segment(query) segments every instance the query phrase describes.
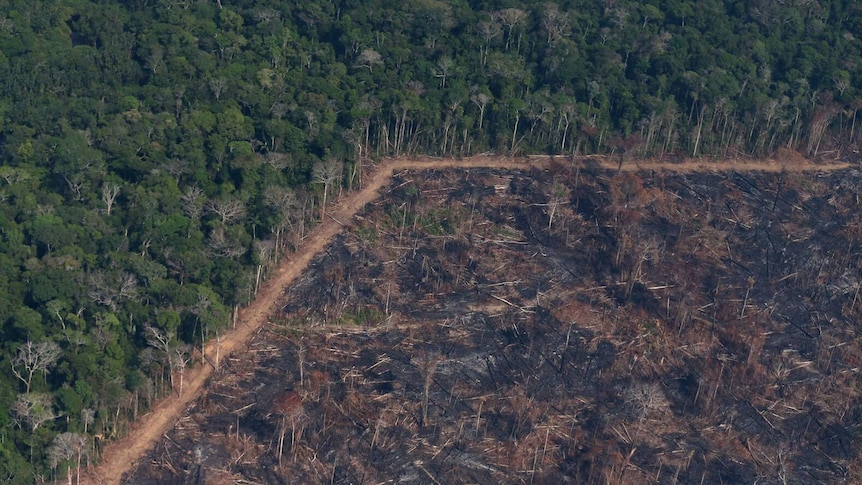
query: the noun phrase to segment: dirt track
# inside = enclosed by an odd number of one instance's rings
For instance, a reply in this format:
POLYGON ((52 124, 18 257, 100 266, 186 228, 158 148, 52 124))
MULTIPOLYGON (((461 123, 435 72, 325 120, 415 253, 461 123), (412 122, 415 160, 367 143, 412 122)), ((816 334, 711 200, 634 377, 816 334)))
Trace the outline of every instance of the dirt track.
MULTIPOLYGON (((359 191, 344 197, 323 222, 311 231, 298 251, 284 259, 276 273, 260 290, 256 299, 246 308, 239 312, 236 329, 221 337, 218 351, 221 361, 244 345, 273 313, 284 289, 300 275, 311 261, 361 208, 379 196, 380 190, 390 182, 394 173, 411 169, 446 168, 548 168, 552 161, 547 157, 511 158, 486 156, 479 156, 465 159, 440 159, 428 158, 384 160, 373 173, 365 178, 366 185, 359 191)), ((183 395, 167 397, 138 421, 128 435, 106 447, 101 464, 87 471, 84 483, 99 484, 120 483, 123 476, 164 434, 170 430, 192 401, 200 396, 208 379, 214 372, 212 365, 203 365, 187 370, 183 395)), ((851 167, 849 163, 835 163, 824 165, 802 163, 784 164, 774 160, 756 161, 732 161, 637 162, 630 162, 620 167, 624 171, 653 170, 667 170, 677 172, 722 171, 831 171, 851 167)), ((615 170, 619 168, 617 161, 612 159, 596 158, 591 163, 607 169, 615 170)), ((205 354, 209 360, 215 362, 216 344, 212 342, 206 346, 205 354)), ((572 163, 566 158, 557 158, 560 164, 572 163)))

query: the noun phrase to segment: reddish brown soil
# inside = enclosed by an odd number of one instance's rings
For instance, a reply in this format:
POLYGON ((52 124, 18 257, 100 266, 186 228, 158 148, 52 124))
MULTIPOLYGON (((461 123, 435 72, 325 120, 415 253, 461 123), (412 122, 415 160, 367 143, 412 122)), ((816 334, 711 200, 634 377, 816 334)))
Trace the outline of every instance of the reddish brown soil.
MULTIPOLYGON (((385 160, 365 177, 365 184, 361 189, 345 197, 328 213, 327 220, 323 221, 307 236, 298 250, 285 259, 276 273, 261 289, 253 302, 239 312, 236 328, 222 336, 216 350, 216 342, 210 342, 205 349, 207 360, 215 363, 217 351, 222 362, 235 351, 242 348, 274 312, 285 288, 292 284, 303 272, 309 263, 342 229, 344 225, 364 206, 378 197, 381 189, 389 184, 394 174, 405 170, 428 168, 502 168, 506 169, 547 168, 556 163, 563 165, 575 163, 566 158, 553 159, 546 157, 511 158, 494 156, 477 156, 463 159, 414 158, 385 160)), ((208 380, 215 370, 212 365, 201 365, 187 371, 183 393, 166 398, 138 420, 127 436, 109 445, 104 451, 101 463, 87 472, 83 483, 104 484, 120 483, 123 475, 133 467, 177 421, 193 401, 201 395, 208 380)), ((582 162, 607 169, 627 171, 651 170, 681 172, 740 171, 831 171, 850 167, 848 163, 815 164, 802 161, 784 163, 774 160, 738 160, 716 161, 684 160, 679 162, 659 161, 627 162, 620 167, 617 159, 596 157, 582 162)))

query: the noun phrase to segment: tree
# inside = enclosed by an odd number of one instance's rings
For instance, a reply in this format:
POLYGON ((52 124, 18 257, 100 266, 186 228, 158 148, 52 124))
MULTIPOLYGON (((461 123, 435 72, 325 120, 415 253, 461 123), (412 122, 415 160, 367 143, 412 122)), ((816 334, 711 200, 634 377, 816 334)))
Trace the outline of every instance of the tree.
POLYGON ((556 46, 560 39, 564 38, 569 34, 570 26, 570 22, 567 13, 561 12, 556 4, 550 3, 542 14, 542 25, 547 34, 547 43, 550 48, 556 46))
POLYGON ((278 457, 279 463, 281 465, 284 446, 284 438, 289 424, 291 431, 291 448, 295 451, 296 442, 301 436, 301 428, 297 430, 298 426, 305 414, 301 396, 292 390, 287 390, 277 395, 273 403, 273 411, 280 417, 279 424, 278 457))
POLYGON ((193 222, 188 225, 187 234, 187 238, 191 237, 193 231, 200 222, 200 217, 204 207, 205 201, 205 197, 202 190, 196 186, 191 186, 180 197, 182 204, 182 212, 193 222))
MULTIPOLYGON (((69 432, 65 432, 56 436, 48 450, 48 458, 52 469, 56 469, 60 464, 75 458, 76 470, 76 484, 80 484, 80 477, 81 461, 82 457, 87 456, 89 440, 87 435, 69 432)), ((69 479, 69 483, 71 483, 71 463, 67 471, 69 479)))
POLYGON ((240 244, 228 231, 226 234, 226 227, 220 226, 213 229, 209 236, 208 244, 211 249, 214 256, 232 259, 242 255, 246 253, 247 249, 244 245, 240 244))
POLYGON ((270 166, 274 169, 280 172, 286 169, 291 166, 292 162, 291 158, 288 154, 276 152, 268 152, 264 157, 264 163, 270 166))
POLYGON ((446 80, 449 75, 455 70, 455 66, 454 62, 451 58, 447 56, 442 56, 438 61, 434 70, 434 76, 441 79, 441 89, 446 89, 446 80))
MULTIPOLYGON (((497 19, 506 27, 507 31, 505 48, 508 52, 512 39, 512 35, 515 28, 520 26, 526 19, 528 15, 525 11, 517 8, 507 8, 496 12, 495 17, 497 19)), ((519 52, 520 48, 520 36, 519 34, 517 49, 519 52)))
POLYGON ((480 113, 478 130, 482 130, 484 117, 485 117, 485 111, 488 104, 492 101, 492 97, 490 95, 483 92, 478 92, 480 93, 475 94, 470 97, 471 102, 476 105, 480 113))
POLYGON ((148 344, 163 353, 168 364, 169 368, 169 376, 171 387, 174 390, 174 367, 175 361, 173 357, 173 352, 175 347, 174 342, 174 330, 165 331, 147 324, 144 328, 145 338, 148 344))
POLYGON ((91 408, 83 408, 81 411, 81 422, 83 426, 83 430, 86 435, 88 431, 89 426, 93 424, 95 417, 95 410, 91 408))
POLYGON ((208 200, 205 206, 207 211, 218 216, 220 220, 223 224, 230 224, 246 215, 246 208, 244 203, 240 200, 234 197, 228 197, 208 200))
POLYGON ((105 211, 106 215, 110 216, 116 199, 120 192, 120 187, 117 183, 105 182, 102 186, 101 192, 102 200, 106 207, 105 211))
POLYGON ((26 343, 18 347, 16 356, 12 362, 12 371, 15 376, 25 384, 26 390, 26 394, 30 394, 32 380, 35 373, 40 371, 45 373, 56 364, 62 354, 62 352, 58 344, 50 341, 42 342, 35 344, 28 340, 26 343))
POLYGON ((370 48, 366 48, 361 51, 354 64, 354 67, 359 68, 367 68, 371 73, 375 65, 383 64, 383 58, 378 52, 370 48))
POLYGON ((44 393, 27 393, 18 395, 10 410, 14 422, 20 429, 26 424, 32 433, 45 423, 60 417, 60 415, 54 413, 53 406, 53 398, 50 394, 44 393))
MULTIPOLYGON (((113 312, 117 311, 121 302, 136 299, 138 295, 138 283, 137 278, 134 274, 127 272, 120 274, 106 272, 101 270, 93 271, 89 276, 89 284, 88 295, 93 302, 103 305, 108 308, 113 312)), ((146 251, 147 243, 144 246, 146 251)))
POLYGON ((491 44, 494 39, 502 33, 502 30, 496 18, 493 18, 489 21, 480 21, 477 25, 476 30, 484 42, 480 50, 481 64, 483 67, 486 65, 491 44))
POLYGON ((180 379, 178 395, 182 395, 184 388, 184 377, 186 368, 191 361, 190 353, 190 349, 188 345, 183 345, 175 348, 174 353, 168 356, 169 360, 173 361, 172 369, 177 369, 180 375, 180 379))
POLYGON ((277 220, 274 224, 275 236, 275 248, 274 255, 277 262, 281 249, 282 234, 285 228, 293 223, 295 216, 295 211, 299 204, 295 191, 289 188, 277 186, 271 186, 266 189, 264 193, 264 203, 276 214, 277 220))
POLYGON ((211 78, 208 83, 208 85, 216 100, 219 100, 221 96, 225 91, 228 85, 227 81, 224 77, 218 76, 220 77, 211 78))
POLYGON ((316 163, 313 168, 312 173, 312 179, 314 183, 323 184, 323 195, 321 207, 321 221, 325 219, 325 213, 327 201, 327 197, 332 184, 341 181, 343 165, 340 160, 333 158, 327 158, 326 160, 316 163))

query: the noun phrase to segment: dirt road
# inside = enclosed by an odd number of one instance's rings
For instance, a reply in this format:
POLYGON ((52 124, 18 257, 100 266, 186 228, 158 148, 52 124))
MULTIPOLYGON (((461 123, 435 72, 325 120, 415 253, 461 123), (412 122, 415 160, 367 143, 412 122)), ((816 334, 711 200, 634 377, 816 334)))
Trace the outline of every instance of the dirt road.
MULTIPOLYGON (((365 177, 366 186, 344 198, 329 212, 327 219, 311 231, 298 250, 283 260, 278 270, 266 284, 262 286, 255 300, 247 307, 239 312, 236 329, 224 335, 216 347, 216 342, 209 343, 204 350, 210 362, 215 362, 217 350, 222 361, 245 344, 276 310, 276 306, 285 288, 300 276, 310 262, 342 229, 361 208, 378 197, 381 189, 389 184, 394 174, 408 169, 449 168, 505 168, 509 169, 546 168, 553 162, 547 157, 512 158, 491 156, 479 156, 463 159, 445 159, 425 158, 384 160, 374 172, 365 177)), ((214 372, 213 365, 200 365, 188 370, 185 377, 184 393, 180 396, 173 395, 163 400, 137 422, 127 436, 109 445, 104 451, 101 464, 88 470, 84 476, 84 484, 119 484, 124 474, 155 445, 158 440, 171 429, 193 400, 200 396, 207 380, 214 372)), ((817 165, 802 163, 782 163, 772 160, 759 161, 684 161, 679 163, 667 162, 629 162, 620 167, 624 171, 651 170, 665 170, 684 172, 735 170, 742 171, 827 171, 848 168, 851 164, 843 163, 817 165)), ((590 163, 612 170, 619 169, 617 160, 606 158, 594 158, 590 163)), ((566 158, 557 158, 560 164, 572 163, 566 158)))

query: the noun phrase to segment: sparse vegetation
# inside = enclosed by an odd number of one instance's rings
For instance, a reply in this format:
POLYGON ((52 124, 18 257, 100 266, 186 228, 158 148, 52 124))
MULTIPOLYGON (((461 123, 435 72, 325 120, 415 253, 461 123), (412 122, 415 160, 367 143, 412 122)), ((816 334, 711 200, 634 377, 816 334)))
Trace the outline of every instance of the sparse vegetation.
MULTIPOLYGON (((131 483, 225 477, 263 482, 298 480, 310 483, 400 482, 411 483, 750 483, 775 479, 806 483, 862 480, 851 464, 860 459, 858 418, 862 404, 858 368, 862 355, 857 345, 862 304, 857 302, 862 254, 857 254, 862 216, 849 209, 862 187, 862 174, 851 169, 837 174, 735 173, 674 174, 665 172, 615 173, 583 166, 552 166, 552 171, 443 170, 404 174, 417 186, 426 214, 463 213, 447 237, 434 237, 435 225, 411 224, 378 232, 377 245, 351 231, 336 240, 285 297, 283 316, 303 322, 287 332, 276 326, 252 340, 246 358, 233 360, 189 414, 129 478, 131 483), (292 392, 301 399, 302 417, 293 421, 278 406, 292 392), (566 192, 550 225, 549 197, 566 192), (490 182, 505 175, 510 181, 504 190, 493 190, 490 182), (352 325, 321 325, 349 320, 352 325)), ((383 227, 392 220, 388 210, 408 201, 394 190, 364 211, 356 227, 383 227)))

